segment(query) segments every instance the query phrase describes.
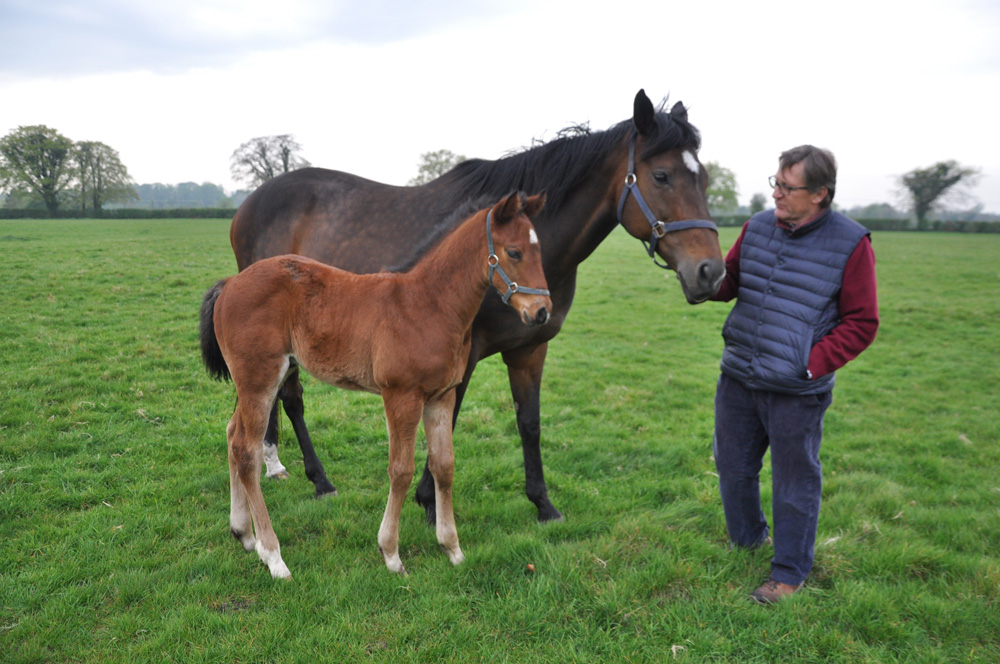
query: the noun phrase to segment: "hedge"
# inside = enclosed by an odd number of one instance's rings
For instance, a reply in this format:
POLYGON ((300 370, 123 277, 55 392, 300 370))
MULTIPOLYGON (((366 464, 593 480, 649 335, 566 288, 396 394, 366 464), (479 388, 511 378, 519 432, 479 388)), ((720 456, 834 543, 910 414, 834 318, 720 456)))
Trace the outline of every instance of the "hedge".
MULTIPOLYGON (((871 231, 925 231, 979 233, 1000 233, 1000 221, 926 221, 918 227, 913 220, 901 219, 856 219, 871 231)), ((163 209, 138 209, 116 208, 102 211, 97 218, 108 219, 231 219, 236 213, 236 208, 185 208, 163 209)), ((43 209, 12 209, 0 208, 0 219, 79 219, 96 218, 93 214, 83 213, 77 210, 61 210, 54 215, 43 209)), ((719 227, 741 227, 747 219, 747 215, 718 215, 713 219, 719 227)))

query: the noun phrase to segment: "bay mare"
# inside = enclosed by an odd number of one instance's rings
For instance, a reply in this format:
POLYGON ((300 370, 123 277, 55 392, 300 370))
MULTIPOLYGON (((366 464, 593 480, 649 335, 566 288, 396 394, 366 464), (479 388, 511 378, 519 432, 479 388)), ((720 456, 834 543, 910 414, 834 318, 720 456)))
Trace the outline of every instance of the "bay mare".
MULTIPOLYGON (((496 294, 488 293, 474 321, 468 359, 454 402, 456 419, 473 370, 481 359, 500 352, 506 365, 522 444, 527 496, 536 505, 540 522, 562 517, 549 498, 543 474, 540 446, 540 388, 548 343, 559 331, 573 303, 578 267, 619 223, 634 237, 645 241, 649 255, 677 273, 687 301, 697 304, 715 293, 725 271, 715 226, 711 224, 705 196, 707 173, 696 157, 701 138, 679 102, 668 113, 656 108, 641 89, 633 100, 633 117, 601 132, 571 131, 552 141, 496 161, 468 160, 435 180, 417 187, 393 187, 346 173, 314 168, 292 171, 264 183, 241 205, 231 225, 231 242, 240 270, 269 256, 295 252, 358 273, 372 272, 410 260, 421 252, 419 238, 431 233, 461 203, 485 195, 501 196, 510 191, 547 192, 546 208, 533 220, 543 248, 542 260, 552 297, 551 323, 543 327, 524 327, 496 294)), ((317 495, 336 492, 316 454, 305 423, 301 384, 293 370, 279 395, 302 449, 306 476, 314 483, 317 495)), ((277 412, 271 418, 265 449, 269 477, 286 475, 277 455, 277 412)), ((432 473, 425 467, 416 495, 432 524, 435 508, 432 473)), ((392 139, 375 131, 372 144, 392 139)), ((676 349, 663 350, 664 364, 676 349)))
POLYGON ((258 261, 235 276, 217 283, 206 295, 201 310, 201 344, 204 364, 216 379, 232 378, 237 392, 237 406, 227 428, 231 492, 230 529, 247 551, 256 550, 275 578, 290 577, 260 489, 263 443, 278 392, 286 380, 301 368, 330 385, 381 394, 389 431, 389 496, 377 538, 388 569, 405 574, 398 550, 398 526, 401 507, 413 475, 415 439, 422 418, 428 445, 428 465, 434 479, 438 540, 454 565, 463 560, 454 520, 451 495, 453 472, 452 415, 469 356, 472 322, 491 284, 521 323, 532 328, 548 322, 552 305, 543 274, 538 237, 529 219, 543 207, 544 195, 524 199, 514 193, 492 207, 478 211, 436 244, 408 271, 357 275, 300 256, 286 255, 258 261))

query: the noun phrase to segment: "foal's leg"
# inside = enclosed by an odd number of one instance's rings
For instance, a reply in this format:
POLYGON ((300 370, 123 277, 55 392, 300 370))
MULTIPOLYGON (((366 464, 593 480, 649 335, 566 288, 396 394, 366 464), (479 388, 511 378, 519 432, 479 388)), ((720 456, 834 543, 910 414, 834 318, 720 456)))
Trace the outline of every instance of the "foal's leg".
POLYGON ((266 477, 273 479, 285 479, 289 477, 286 467, 281 463, 278 457, 278 406, 276 402, 270 411, 267 429, 263 443, 263 457, 266 468, 266 477))
POLYGON ((286 414, 291 422, 303 456, 305 475, 315 485, 316 498, 325 495, 337 495, 336 489, 327 478, 324 468, 317 456, 309 433, 305 423, 304 415, 303 389, 299 378, 299 368, 294 368, 278 394, 286 414))
POLYGON ((253 535, 252 519, 245 491, 239 479, 237 462, 233 449, 233 443, 237 427, 242 427, 238 412, 236 410, 227 427, 227 440, 231 493, 230 530, 233 537, 239 541, 247 552, 255 551, 256 541, 253 535))
POLYGON ((384 393, 382 393, 387 420, 389 437, 389 457, 388 472, 390 483, 390 490, 386 508, 378 535, 378 543, 388 569, 394 573, 406 574, 398 552, 398 528, 401 509, 414 472, 414 451, 416 434, 423 407, 423 401, 418 395, 411 393, 384 393))
POLYGON ((547 348, 547 344, 516 349, 501 353, 507 368, 512 395, 515 403, 517 423, 522 442, 527 496, 538 508, 538 521, 562 520, 562 516, 549 499, 544 478, 540 448, 540 388, 547 348))
MULTIPOLYGON (((435 483, 433 475, 429 469, 429 456, 424 467, 422 475, 417 487, 415 498, 417 503, 425 509, 426 524, 433 526, 436 522, 436 504, 435 483)), ((462 381, 454 390, 455 398, 451 422, 452 430, 456 426, 463 399, 468 388, 469 382, 478 360, 478 349, 474 341, 462 381)))
MULTIPOLYGON (((267 426, 268 414, 272 401, 263 399, 242 398, 237 407, 236 422, 230 444, 230 457, 231 477, 235 475, 243 489, 252 518, 256 537, 255 548, 262 561, 266 563, 273 578, 290 578, 290 573, 281 556, 279 543, 273 529, 260 487, 260 476, 263 463, 263 440, 267 426)), ((244 537, 242 541, 245 547, 248 542, 244 537)))
POLYGON ((436 512, 437 516, 436 531, 438 541, 445 551, 452 563, 456 565, 464 561, 464 556, 459 546, 457 531, 454 519, 452 499, 452 491, 454 467, 454 459, 452 439, 452 423, 455 398, 455 390, 450 390, 440 399, 425 405, 423 418, 428 450, 428 465, 435 481, 436 512))

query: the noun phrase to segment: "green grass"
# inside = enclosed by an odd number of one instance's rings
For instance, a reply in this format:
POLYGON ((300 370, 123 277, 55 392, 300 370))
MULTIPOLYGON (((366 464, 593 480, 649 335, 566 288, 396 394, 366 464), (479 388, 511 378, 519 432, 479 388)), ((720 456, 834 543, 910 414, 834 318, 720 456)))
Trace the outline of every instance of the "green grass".
MULTIPOLYGON (((287 426, 282 458, 293 478, 263 487, 293 581, 275 583, 255 555, 246 554, 228 533, 228 481, 224 436, 235 393, 205 376, 197 348, 197 312, 204 289, 234 270, 226 221, 0 221, 0 651, 3 662, 440 662, 994 662, 1000 660, 1000 406, 999 335, 1000 236, 886 233, 875 236, 883 323, 874 346, 840 373, 822 450, 826 478, 815 569, 804 592, 778 607, 760 608, 746 598, 768 572, 769 553, 729 551, 711 457, 712 403, 727 304, 686 305, 674 278, 650 265, 639 244, 618 231, 581 267, 576 304, 549 354, 542 399, 543 453, 550 494, 566 521, 540 526, 523 492, 520 448, 503 365, 494 357, 479 365, 456 432, 456 515, 466 563, 453 569, 411 499, 402 512, 401 551, 409 578, 387 573, 374 542, 387 491, 384 419, 376 397, 337 390, 307 379, 307 415, 321 459, 341 495, 316 501, 287 426)), ((721 230, 724 248, 735 240, 736 229, 721 230)))

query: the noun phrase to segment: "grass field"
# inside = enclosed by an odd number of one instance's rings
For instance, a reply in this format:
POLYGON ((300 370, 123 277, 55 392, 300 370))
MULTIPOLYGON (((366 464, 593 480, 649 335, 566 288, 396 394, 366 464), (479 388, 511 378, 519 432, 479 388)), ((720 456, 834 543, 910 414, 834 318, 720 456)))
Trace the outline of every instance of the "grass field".
MULTIPOLYGON (((385 425, 378 397, 335 390, 307 378, 307 415, 320 456, 340 496, 315 500, 294 443, 282 448, 291 479, 265 483, 264 492, 293 580, 275 583, 255 555, 246 554, 228 533, 228 483, 224 431, 235 398, 231 387, 208 380, 197 352, 197 312, 204 289, 234 270, 226 221, 0 221, 0 661, 25 662, 1000 662, 1000 334, 1000 236, 892 233, 875 235, 883 323, 874 346, 840 373, 823 445, 825 481, 815 569, 804 591, 776 608, 756 607, 746 596, 768 573, 769 552, 729 551, 711 456, 712 403, 727 304, 686 305, 676 280, 649 264, 638 243, 617 230, 581 268, 577 299, 563 332, 550 347, 542 401, 543 453, 550 494, 566 521, 540 526, 523 492, 520 447, 505 375, 498 357, 479 365, 456 431, 456 515, 466 563, 453 569, 411 498, 402 512, 401 553, 410 577, 388 574, 374 542, 387 495, 385 425)), ((723 248, 735 241, 736 229, 722 229, 723 248)))

